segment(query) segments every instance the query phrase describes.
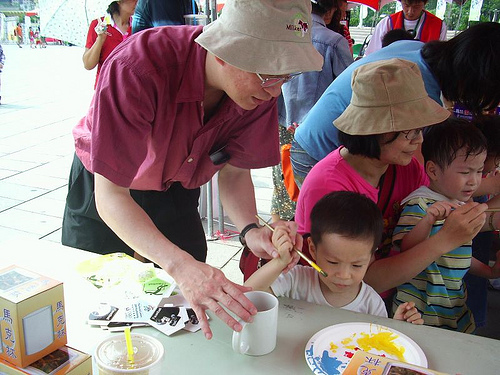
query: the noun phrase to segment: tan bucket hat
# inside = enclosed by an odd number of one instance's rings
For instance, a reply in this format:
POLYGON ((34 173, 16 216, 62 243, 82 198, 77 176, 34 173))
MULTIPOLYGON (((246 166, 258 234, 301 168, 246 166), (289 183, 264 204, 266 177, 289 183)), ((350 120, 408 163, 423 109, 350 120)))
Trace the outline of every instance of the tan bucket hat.
POLYGON ((320 71, 323 64, 323 57, 313 46, 311 42, 311 32, 312 24, 310 0, 291 0, 287 1, 257 0, 228 0, 225 4, 220 17, 210 24, 204 27, 203 33, 198 36, 195 41, 207 50, 224 61, 242 70, 255 73, 278 75, 309 71, 320 71))
POLYGON ((359 67, 352 73, 352 95, 350 104, 342 114, 333 122, 336 127, 343 132, 352 135, 370 135, 412 130, 436 124, 445 120, 450 116, 450 112, 431 99, 425 89, 420 70, 415 63, 397 58, 370 63, 359 67))

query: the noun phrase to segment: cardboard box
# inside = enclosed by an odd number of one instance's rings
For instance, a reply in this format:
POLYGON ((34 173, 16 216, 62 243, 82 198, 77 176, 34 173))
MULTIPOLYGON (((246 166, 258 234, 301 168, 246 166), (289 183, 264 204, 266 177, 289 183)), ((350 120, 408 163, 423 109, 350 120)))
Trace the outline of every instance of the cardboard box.
POLYGON ((6 361, 0 359, 0 374, 15 375, 23 374, 40 375, 92 375, 92 360, 91 356, 87 354, 67 346, 65 346, 51 353, 27 367, 25 368, 19 368, 6 361))
POLYGON ((447 374, 439 372, 422 367, 398 361, 393 359, 372 354, 371 353, 358 350, 351 359, 348 365, 344 370, 343 375, 356 375, 360 374, 381 375, 395 375, 399 374, 426 375, 447 375, 447 374))
POLYGON ((21 268, 17 266, 12 266, 0 271, 0 358, 5 360, 18 367, 25 367, 63 346, 67 343, 66 320, 64 305, 63 286, 61 282, 49 278, 21 268))

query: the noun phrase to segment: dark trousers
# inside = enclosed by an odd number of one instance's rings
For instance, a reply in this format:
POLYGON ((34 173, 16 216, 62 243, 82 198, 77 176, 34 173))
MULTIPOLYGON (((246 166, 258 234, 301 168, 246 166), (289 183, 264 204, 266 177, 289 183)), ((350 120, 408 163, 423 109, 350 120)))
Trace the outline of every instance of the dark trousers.
MULTIPOLYGON (((133 250, 120 239, 102 220, 97 213, 94 196, 94 175, 87 171, 75 154, 71 169, 62 229, 62 244, 73 247, 101 254, 120 252, 126 253, 133 256, 133 250)), ((166 191, 146 191, 130 190, 131 196, 145 211, 159 230, 173 243, 190 254, 199 261, 205 262, 207 251, 206 238, 198 210, 198 202, 200 189, 184 189, 180 183, 175 183, 166 191)))

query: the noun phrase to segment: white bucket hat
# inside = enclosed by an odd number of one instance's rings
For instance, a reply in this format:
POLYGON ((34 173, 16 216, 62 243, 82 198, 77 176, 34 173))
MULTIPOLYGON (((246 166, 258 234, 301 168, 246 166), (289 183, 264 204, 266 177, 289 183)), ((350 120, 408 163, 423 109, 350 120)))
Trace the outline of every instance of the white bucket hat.
POLYGON ((224 61, 242 70, 255 73, 274 75, 282 75, 292 73, 311 71, 320 71, 323 64, 323 58, 320 53, 316 51, 311 42, 311 32, 312 24, 310 0, 228 0, 223 8, 221 16, 215 21, 204 27, 203 33, 198 36, 195 41, 208 51, 224 61))
POLYGON ((352 135, 371 135, 412 130, 440 123, 447 119, 452 114, 429 97, 424 85, 420 70, 415 63, 405 60, 394 58, 366 64, 359 67, 353 72, 351 81, 352 89, 351 102, 344 112, 334 121, 334 125, 344 133, 352 135))

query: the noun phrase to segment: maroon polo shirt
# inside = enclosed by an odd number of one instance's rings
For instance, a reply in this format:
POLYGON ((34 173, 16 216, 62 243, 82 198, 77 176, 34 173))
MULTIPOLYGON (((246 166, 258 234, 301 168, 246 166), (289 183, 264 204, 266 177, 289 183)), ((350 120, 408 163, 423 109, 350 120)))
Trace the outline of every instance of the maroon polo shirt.
POLYGON ((210 159, 210 153, 223 147, 230 156, 230 165, 247 169, 264 167, 279 164, 279 148, 276 99, 265 103, 250 111, 244 110, 227 97, 207 123, 203 123, 203 106, 206 51, 193 40, 201 33, 203 27, 183 26, 168 26, 150 29, 133 35, 118 46, 102 67, 99 82, 87 115, 76 126, 73 131, 77 155, 87 170, 101 174, 117 185, 138 190, 166 190, 174 182, 179 182, 186 188, 196 188, 208 182, 223 165, 214 165, 210 159))

